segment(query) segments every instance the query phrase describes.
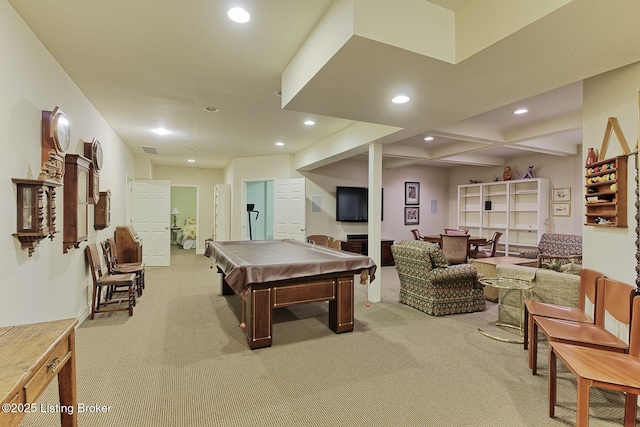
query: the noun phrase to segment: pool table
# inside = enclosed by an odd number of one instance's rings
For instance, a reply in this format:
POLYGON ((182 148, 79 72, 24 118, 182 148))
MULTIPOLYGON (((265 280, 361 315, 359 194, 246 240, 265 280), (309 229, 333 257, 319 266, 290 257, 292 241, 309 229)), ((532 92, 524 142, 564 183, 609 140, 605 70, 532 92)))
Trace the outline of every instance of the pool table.
POLYGON ((277 308, 307 303, 329 301, 329 327, 336 333, 351 332, 354 325, 354 275, 361 274, 361 281, 368 274, 372 281, 377 267, 369 257, 309 243, 291 240, 239 241, 222 242, 207 240, 205 255, 213 260, 222 276, 221 294, 225 295, 240 294, 244 300, 242 313, 247 343, 252 350, 272 346, 272 310, 277 308))

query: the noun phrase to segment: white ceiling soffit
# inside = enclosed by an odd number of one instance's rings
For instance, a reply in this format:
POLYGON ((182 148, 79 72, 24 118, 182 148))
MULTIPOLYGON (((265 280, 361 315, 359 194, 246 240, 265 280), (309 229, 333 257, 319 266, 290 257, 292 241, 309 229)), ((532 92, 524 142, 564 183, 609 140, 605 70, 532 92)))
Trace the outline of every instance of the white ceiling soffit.
POLYGON ((392 1, 352 0, 243 0, 253 19, 244 27, 227 19, 227 2, 221 0, 97 2, 34 0, 9 0, 2 8, 2 23, 17 23, 13 8, 132 152, 147 158, 155 165, 222 169, 234 158, 287 154, 294 156, 297 169, 310 169, 351 156, 366 157, 370 142, 383 143, 383 167, 406 164, 452 167, 455 161, 495 164, 513 156, 542 151, 563 156, 574 151, 581 140, 582 80, 640 60, 640 0, 396 0, 392 1), (388 101, 400 91, 412 97, 410 103, 396 106, 388 101), (522 103, 530 107, 527 115, 514 117, 511 110, 522 103), (161 126, 173 131, 162 138, 148 131, 161 126), (140 145, 157 147, 157 155, 142 154, 140 145), (316 126, 301 124, 311 117, 316 126), (435 136, 432 142, 423 141, 428 134, 435 136), (196 152, 196 163, 186 163, 196 152), (118 31, 95 31, 115 27, 118 31))
MULTIPOLYGON (((430 40, 436 44, 442 37, 427 38, 424 30, 431 22, 425 11, 432 11, 420 1, 404 0, 392 3, 404 12, 402 16, 411 16, 425 23, 422 27, 403 24, 398 15, 378 2, 373 6, 368 2, 343 0, 335 3, 283 73, 283 107, 288 109, 334 115, 356 121, 367 121, 396 127, 400 130, 377 141, 398 143, 443 129, 451 128, 448 147, 431 150, 431 160, 470 162, 468 156, 460 157, 455 155, 490 149, 495 145, 510 146, 509 155, 528 148, 535 152, 563 155, 577 153, 578 134, 567 143, 562 138, 550 139, 552 134, 560 136, 567 131, 564 125, 530 141, 511 142, 510 134, 518 131, 487 126, 494 133, 484 144, 475 127, 460 143, 458 127, 471 117, 487 120, 483 113, 529 98, 533 99, 567 85, 577 103, 558 113, 574 117, 581 112, 581 84, 581 80, 640 60, 640 50, 637 43, 619 43, 640 36, 640 28, 629 14, 640 17, 640 3, 623 2, 625 12, 597 0, 543 1, 533 8, 527 0, 508 2, 528 15, 519 17, 520 28, 501 28, 496 32, 505 38, 485 35, 484 42, 457 64, 450 61, 451 56, 439 51, 429 55, 408 47, 408 40, 430 40), (389 99, 400 91, 411 97, 411 102, 400 106, 390 104, 389 99), (321 61, 306 61, 312 51, 326 52, 321 61), (323 37, 320 33, 329 31, 341 27, 340 37, 323 37), (290 75, 294 75, 299 79, 289 85, 290 75), (399 41, 398 33, 402 33, 407 38, 399 41)), ((457 14, 462 14, 479 1, 472 1, 460 7, 457 14)), ((463 25, 464 21, 456 16, 455 25, 463 25)), ((496 163, 479 158, 477 163, 496 163)), ((445 46, 450 34, 444 30, 445 46)), ((449 11, 441 10, 440 16, 446 16, 449 11)), ((465 33, 459 28, 455 28, 456 34, 465 33)))

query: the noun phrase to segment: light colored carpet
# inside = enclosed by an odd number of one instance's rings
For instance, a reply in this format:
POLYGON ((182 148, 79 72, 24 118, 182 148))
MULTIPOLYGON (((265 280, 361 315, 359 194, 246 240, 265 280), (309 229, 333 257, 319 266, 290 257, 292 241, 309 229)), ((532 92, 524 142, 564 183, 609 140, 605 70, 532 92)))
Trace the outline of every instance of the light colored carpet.
MULTIPOLYGON (((522 345, 503 343, 480 335, 478 326, 496 331, 497 305, 490 303, 486 312, 438 317, 429 316, 398 302, 398 279, 394 267, 381 268, 382 301, 365 308, 366 286, 356 284, 355 331, 336 335, 328 327, 328 308, 326 302, 277 310, 274 317, 273 347, 250 351, 240 328, 240 300, 238 296, 224 297, 219 294, 219 280, 208 259, 191 251, 175 249, 170 268, 146 268, 146 288, 131 318, 125 312, 97 315, 95 320, 86 320, 77 330, 77 373, 78 401, 85 404, 110 406, 107 413, 79 413, 79 425, 88 427, 143 426, 558 426, 575 424, 575 380, 561 367, 555 420, 548 417, 546 347, 541 344, 538 375, 532 377, 522 345)), ((623 401, 621 394, 594 389, 591 394, 591 426, 622 425, 623 401)), ((59 426, 58 414, 29 414, 20 426, 59 426)), ((40 399, 41 403, 53 405, 58 401, 55 381, 40 399)))

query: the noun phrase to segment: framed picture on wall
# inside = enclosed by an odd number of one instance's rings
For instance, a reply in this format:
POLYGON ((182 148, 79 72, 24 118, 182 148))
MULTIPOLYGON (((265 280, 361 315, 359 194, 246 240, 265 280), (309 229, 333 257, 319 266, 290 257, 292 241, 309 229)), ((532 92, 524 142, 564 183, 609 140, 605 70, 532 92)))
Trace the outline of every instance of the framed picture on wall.
POLYGON ((419 207, 405 207, 404 210, 404 224, 407 225, 419 225, 419 207))
POLYGON ((553 190, 552 197, 552 201, 555 202, 566 202, 571 201, 571 188, 567 187, 568 188, 554 188, 553 190))
POLYGON ((420 182, 405 182, 405 205, 419 205, 420 187, 420 182))
POLYGON ((553 216, 560 216, 569 217, 571 213, 570 211, 571 211, 570 207, 571 207, 570 203, 553 203, 553 216))

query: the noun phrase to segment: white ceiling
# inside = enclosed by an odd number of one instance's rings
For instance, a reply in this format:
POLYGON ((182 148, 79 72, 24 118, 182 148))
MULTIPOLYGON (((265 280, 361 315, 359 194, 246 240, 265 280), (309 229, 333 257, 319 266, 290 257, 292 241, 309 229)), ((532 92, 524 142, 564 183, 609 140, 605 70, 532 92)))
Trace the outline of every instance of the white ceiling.
MULTIPOLYGON (((625 0, 575 0, 454 65, 362 37, 352 37, 284 107, 280 96, 282 73, 332 5, 332 0, 186 0, 111 0, 106 2, 31 0, 8 0, 38 37, 136 156, 150 157, 155 165, 223 168, 232 158, 290 153, 295 154, 346 129, 357 121, 394 126, 402 129, 383 138, 385 168, 415 164, 447 166, 454 164, 503 165, 506 158, 538 151, 567 156, 576 153, 581 142, 582 79, 640 60, 640 2, 625 0), (411 87, 412 101, 392 113, 387 105, 391 84, 411 87), (241 25, 231 22, 225 14, 233 4, 241 4, 252 13, 251 22, 241 25), (149 130, 163 126, 173 133, 162 138, 149 130), (157 155, 145 155, 140 146, 157 146, 157 155), (513 109, 523 106, 531 111, 526 115, 514 116, 513 109), (317 122, 311 127, 302 124, 309 117, 317 122), (423 139, 428 133, 436 138, 428 144, 423 139), (205 107, 219 108, 219 112, 206 112, 205 107), (285 143, 285 147, 275 147, 277 140, 285 143)), ((483 0, 429 0, 453 12, 483 0)))

